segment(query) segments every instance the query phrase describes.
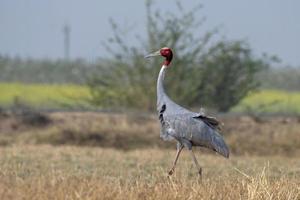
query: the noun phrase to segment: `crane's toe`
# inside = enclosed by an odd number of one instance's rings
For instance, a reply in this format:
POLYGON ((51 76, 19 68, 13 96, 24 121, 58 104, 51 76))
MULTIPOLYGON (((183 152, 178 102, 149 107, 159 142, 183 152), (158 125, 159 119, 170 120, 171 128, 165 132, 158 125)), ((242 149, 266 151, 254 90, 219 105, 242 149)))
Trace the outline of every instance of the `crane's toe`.
POLYGON ((174 168, 172 168, 168 173, 169 177, 170 176, 174 173, 174 168))
POLYGON ((201 180, 202 178, 202 168, 200 168, 198 172, 198 173, 200 177, 201 180))

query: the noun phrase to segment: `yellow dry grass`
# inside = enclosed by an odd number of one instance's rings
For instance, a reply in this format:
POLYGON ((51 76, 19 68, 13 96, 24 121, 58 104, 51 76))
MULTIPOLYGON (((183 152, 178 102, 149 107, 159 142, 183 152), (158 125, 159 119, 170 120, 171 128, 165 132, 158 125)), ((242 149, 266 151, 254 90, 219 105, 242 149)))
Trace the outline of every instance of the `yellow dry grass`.
POLYGON ((108 199, 209 199, 296 199, 300 199, 300 158, 294 157, 264 156, 266 157, 252 156, 231 157, 227 160, 215 155, 204 155, 196 151, 204 172, 202 182, 197 175, 196 170, 189 155, 185 150, 179 161, 178 166, 173 177, 168 178, 166 173, 172 162, 176 150, 144 149, 125 151, 110 149, 83 147, 54 147, 46 145, 38 146, 25 145, 25 146, 0 147, 0 199, 108 199))

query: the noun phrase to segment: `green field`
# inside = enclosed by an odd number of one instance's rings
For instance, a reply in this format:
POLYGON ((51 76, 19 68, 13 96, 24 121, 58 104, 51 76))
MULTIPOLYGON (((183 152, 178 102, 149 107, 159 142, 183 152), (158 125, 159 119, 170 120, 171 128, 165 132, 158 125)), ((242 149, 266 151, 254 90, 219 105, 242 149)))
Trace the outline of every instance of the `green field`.
POLYGON ((0 83, 0 105, 5 107, 10 106, 17 102, 20 102, 27 105, 38 108, 41 107, 52 108, 73 107, 78 106, 84 104, 85 100, 90 98, 90 93, 88 88, 83 86, 77 85, 65 84, 61 85, 57 84, 32 84, 10 83, 0 83))
MULTIPOLYGON (((89 88, 85 86, 66 84, 58 85, 60 84, 32 84, 10 83, 0 83, 0 105, 5 107, 10 106, 17 102, 20 102, 33 107, 40 108, 40 107, 47 108, 59 108, 87 106, 87 101, 84 101, 91 98, 89 88)), ((276 90, 262 90, 250 94, 245 98, 243 99, 241 103, 232 109, 232 111, 237 112, 269 113, 281 113, 300 114, 300 92, 292 92, 276 90)))
POLYGON ((249 112, 272 113, 283 113, 296 114, 300 114, 300 92, 292 92, 276 90, 263 90, 249 94, 246 98, 245 97, 239 105, 234 108, 233 107, 233 111, 240 112, 249 112))

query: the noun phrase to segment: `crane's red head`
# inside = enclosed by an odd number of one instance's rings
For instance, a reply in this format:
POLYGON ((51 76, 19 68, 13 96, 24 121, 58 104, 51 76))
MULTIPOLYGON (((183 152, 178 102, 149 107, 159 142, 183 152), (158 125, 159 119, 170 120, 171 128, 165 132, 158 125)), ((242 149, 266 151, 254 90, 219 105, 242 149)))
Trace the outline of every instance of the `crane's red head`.
POLYGON ((165 61, 164 61, 163 65, 168 66, 169 66, 170 62, 171 63, 173 56, 172 50, 170 48, 166 47, 162 48, 159 50, 144 57, 147 58, 157 56, 161 56, 165 57, 165 61))

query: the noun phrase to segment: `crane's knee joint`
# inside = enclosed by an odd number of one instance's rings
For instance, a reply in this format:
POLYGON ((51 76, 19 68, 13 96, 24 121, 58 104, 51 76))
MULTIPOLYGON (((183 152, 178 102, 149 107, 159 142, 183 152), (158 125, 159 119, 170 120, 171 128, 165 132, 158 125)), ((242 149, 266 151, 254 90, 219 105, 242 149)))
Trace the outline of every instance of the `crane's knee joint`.
POLYGON ((185 146, 188 150, 192 150, 192 145, 187 143, 184 143, 184 148, 185 146))
POLYGON ((192 150, 192 146, 191 142, 187 140, 182 138, 180 143, 189 150, 192 150))

